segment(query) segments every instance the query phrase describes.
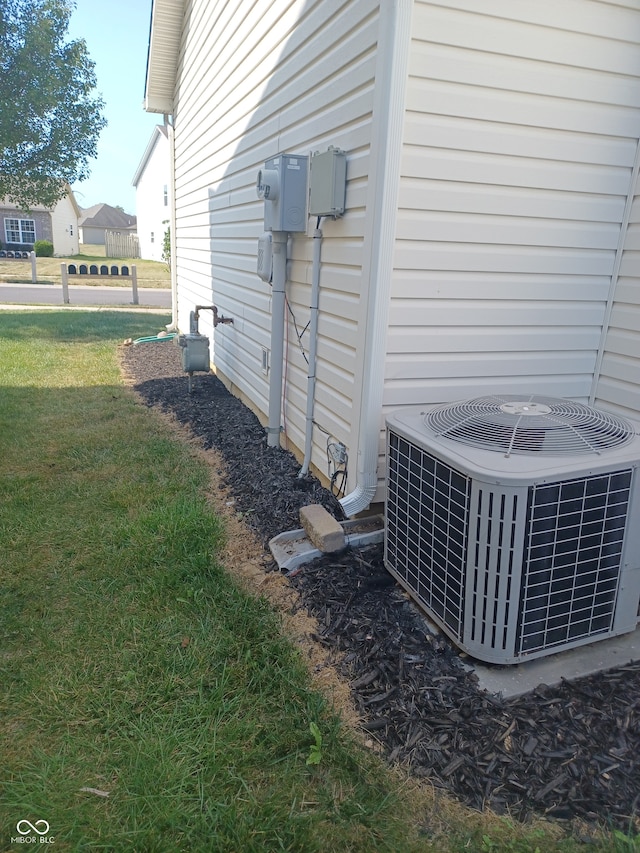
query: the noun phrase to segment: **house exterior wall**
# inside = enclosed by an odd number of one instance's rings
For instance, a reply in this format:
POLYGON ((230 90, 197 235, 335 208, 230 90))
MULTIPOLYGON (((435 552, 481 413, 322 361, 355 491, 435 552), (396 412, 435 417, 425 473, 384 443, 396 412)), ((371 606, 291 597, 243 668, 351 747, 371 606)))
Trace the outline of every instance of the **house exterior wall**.
MULTIPOLYGON (((255 26, 256 5, 242 0, 220 3, 193 0, 185 21, 174 107, 175 147, 176 258, 178 285, 178 324, 185 331, 193 305, 214 304, 235 323, 212 329, 208 311, 200 315, 200 329, 212 338, 215 369, 263 417, 268 409, 268 377, 262 371, 262 350, 270 348, 271 288, 256 275, 257 240, 263 229, 263 204, 256 195, 256 175, 265 160, 282 152, 307 155, 332 145, 348 151, 347 216, 337 221, 324 220, 315 418, 319 425, 350 446, 357 355, 365 332, 362 300, 368 283, 362 274, 363 258, 367 253, 367 213, 372 190, 368 177, 371 148, 378 31, 378 3, 373 0, 330 0, 292 3, 282 0, 260 3, 260 26, 255 26)), ((283 417, 288 447, 303 447, 306 398, 308 335, 303 333, 300 347, 294 326, 303 331, 309 318, 313 221, 307 233, 290 238, 287 293, 289 303, 283 417)), ((326 472, 326 436, 316 429, 312 463, 326 472)))
POLYGON ((391 409, 410 404, 428 405, 495 392, 536 392, 588 402, 595 369, 640 132, 640 10, 636 3, 543 0, 515 3, 505 0, 430 2, 416 0, 414 6, 385 385, 385 408, 391 409))
POLYGON ((35 235, 35 240, 48 240, 53 242, 53 237, 51 221, 51 214, 43 209, 34 209, 28 213, 19 210, 14 206, 5 203, 4 207, 0 201, 0 241, 4 248, 26 249, 31 250, 35 241, 27 242, 17 242, 8 240, 6 230, 6 219, 30 220, 34 223, 35 235))
POLYGON ((74 255, 79 253, 79 234, 77 210, 70 198, 66 195, 57 204, 51 214, 52 241, 55 255, 62 256, 74 255))
POLYGON ((79 228, 80 242, 93 245, 105 245, 105 227, 80 226, 79 228))
POLYGON ((601 364, 597 373, 595 389, 595 405, 639 420, 640 409, 640 181, 636 175, 635 191, 630 200, 628 215, 628 223, 621 246, 615 286, 608 319, 606 336, 604 340, 601 364))
MULTIPOLYGON (((380 435, 380 485, 384 476, 383 413, 405 405, 429 405, 489 393, 541 393, 589 401, 600 366, 611 382, 600 381, 598 399, 602 406, 640 412, 634 386, 621 404, 611 389, 637 367, 612 333, 604 340, 608 319, 618 322, 630 349, 638 346, 619 316, 640 302, 633 298, 636 231, 640 233, 640 205, 637 200, 626 228, 640 132, 640 10, 634 1, 486 0, 481 7, 473 0, 413 0, 396 209, 383 223, 375 213, 385 116, 384 102, 389 56, 381 48, 387 33, 384 16, 392 5, 371 0, 265 0, 260 5, 261 28, 254 27, 255 3, 194 0, 187 6, 174 98, 176 231, 179 327, 186 331, 193 306, 213 303, 235 323, 213 329, 205 311, 199 326, 212 339, 215 369, 262 416, 268 408, 268 377, 262 373, 262 351, 270 347, 271 292, 255 273, 257 238, 262 231, 262 204, 255 195, 256 170, 277 153, 308 154, 334 144, 348 152, 347 210, 343 219, 324 222, 315 420, 353 453, 367 344, 373 258, 384 226, 394 233, 390 300, 377 312, 388 311, 382 413, 371 427, 380 435)), ((283 417, 288 441, 299 450, 303 443, 307 366, 295 333, 308 323, 312 222, 307 233, 290 239, 287 293, 289 303, 283 417)), ((317 429, 312 460, 323 470, 326 437, 317 429)))
POLYGON ((161 261, 163 252, 163 240, 164 234, 169 225, 170 215, 170 156, 168 138, 159 128, 154 133, 153 147, 136 182, 136 201, 137 231, 140 248, 140 257, 148 260, 161 261))

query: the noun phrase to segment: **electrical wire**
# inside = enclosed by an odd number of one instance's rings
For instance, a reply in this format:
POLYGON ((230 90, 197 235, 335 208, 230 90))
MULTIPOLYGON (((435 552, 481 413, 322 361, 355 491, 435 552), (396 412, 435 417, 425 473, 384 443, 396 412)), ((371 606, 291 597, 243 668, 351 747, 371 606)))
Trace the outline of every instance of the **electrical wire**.
POLYGON ((299 331, 295 315, 287 297, 285 295, 285 302, 288 312, 291 316, 301 352, 304 359, 308 366, 309 361, 303 346, 302 337, 307 330, 310 324, 310 320, 301 331, 299 331))
POLYGON ((330 482, 330 490, 335 496, 339 498, 340 496, 345 494, 345 489, 347 481, 347 475, 348 473, 346 468, 335 471, 332 476, 330 482), (342 481, 340 487, 336 492, 335 485, 339 476, 342 476, 342 481))
POLYGON ((319 427, 327 436, 326 446, 327 466, 327 473, 330 478, 330 491, 336 496, 344 495, 348 476, 348 454, 344 445, 338 441, 331 441, 334 437, 333 434, 319 427), (342 448, 344 460, 339 462, 337 458, 331 452, 331 447, 338 448, 342 448), (336 492, 335 488, 339 477, 342 477, 340 488, 336 492), (331 473, 332 466, 334 466, 334 471, 331 473))

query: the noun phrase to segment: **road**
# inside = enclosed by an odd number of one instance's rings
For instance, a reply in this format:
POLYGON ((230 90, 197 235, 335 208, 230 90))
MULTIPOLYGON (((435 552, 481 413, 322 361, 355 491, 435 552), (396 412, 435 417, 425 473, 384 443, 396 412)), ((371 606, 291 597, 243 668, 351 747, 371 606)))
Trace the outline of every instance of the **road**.
POLYGON ((171 290, 167 289, 138 287, 138 306, 132 304, 132 287, 69 285, 69 305, 64 305, 61 285, 53 284, 13 284, 0 282, 0 308, 8 308, 20 306, 92 307, 126 307, 135 310, 143 308, 171 309, 171 290))

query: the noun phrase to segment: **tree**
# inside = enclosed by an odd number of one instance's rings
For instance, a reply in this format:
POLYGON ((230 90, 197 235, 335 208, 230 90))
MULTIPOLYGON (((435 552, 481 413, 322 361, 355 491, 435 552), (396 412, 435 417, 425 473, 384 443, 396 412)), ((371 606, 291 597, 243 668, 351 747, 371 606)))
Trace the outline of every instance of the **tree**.
POLYGON ((171 270, 171 234, 169 220, 163 220, 163 224, 167 225, 163 236, 162 251, 161 259, 164 262, 169 270, 171 270))
POLYGON ((94 92, 96 81, 94 62, 90 59, 84 39, 65 42, 71 12, 76 7, 72 0, 0 0, 0 199, 6 196, 24 210, 39 203, 51 208, 65 193, 65 184, 85 179, 89 174, 89 160, 96 156, 99 135, 106 122, 102 114, 104 103, 94 92))

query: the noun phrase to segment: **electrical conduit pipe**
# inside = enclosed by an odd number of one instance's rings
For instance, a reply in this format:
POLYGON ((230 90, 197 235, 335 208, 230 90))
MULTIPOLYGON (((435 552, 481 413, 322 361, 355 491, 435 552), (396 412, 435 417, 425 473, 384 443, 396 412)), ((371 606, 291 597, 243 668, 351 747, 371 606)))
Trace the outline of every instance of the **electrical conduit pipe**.
POLYGON ((284 349, 285 305, 285 293, 288 232, 280 231, 272 231, 273 268, 272 281, 271 363, 269 393, 267 436, 267 444, 271 447, 278 447, 280 442, 284 349))
POLYGON ((298 477, 303 478, 308 473, 312 454, 313 418, 314 410, 316 374, 317 348, 319 304, 320 270, 322 231, 319 227, 314 230, 313 239, 312 279, 310 299, 310 311, 309 332, 310 336, 308 373, 307 382, 306 417, 305 440, 305 453, 302 465, 298 477))

